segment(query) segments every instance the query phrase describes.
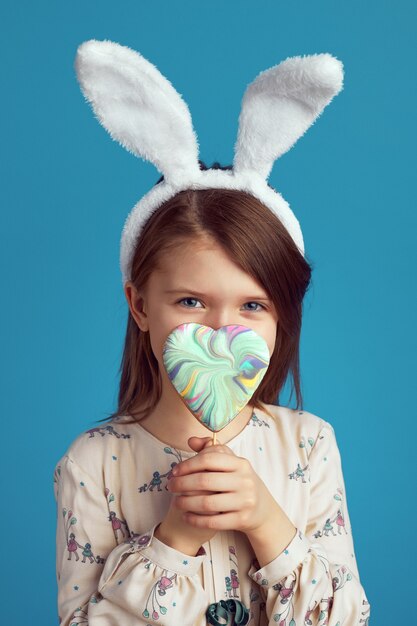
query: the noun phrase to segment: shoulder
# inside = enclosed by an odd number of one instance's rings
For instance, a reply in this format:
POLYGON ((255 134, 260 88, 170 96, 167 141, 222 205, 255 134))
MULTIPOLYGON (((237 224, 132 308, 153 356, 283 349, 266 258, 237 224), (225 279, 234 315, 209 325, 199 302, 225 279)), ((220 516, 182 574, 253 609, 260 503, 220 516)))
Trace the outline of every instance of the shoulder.
POLYGON ((126 448, 129 447, 132 436, 132 424, 124 424, 115 419, 110 421, 102 422, 83 431, 76 436, 69 445, 66 451, 56 463, 56 467, 61 466, 68 458, 71 462, 76 464, 92 477, 97 475, 105 465, 108 465, 121 451, 122 447, 126 448))
POLYGON ((311 440, 316 441, 322 431, 328 430, 334 433, 332 424, 321 417, 309 411, 293 409, 288 407, 278 405, 262 403, 264 410, 255 409, 255 413, 259 412, 268 417, 280 434, 302 441, 303 437, 307 439, 311 445, 311 440))

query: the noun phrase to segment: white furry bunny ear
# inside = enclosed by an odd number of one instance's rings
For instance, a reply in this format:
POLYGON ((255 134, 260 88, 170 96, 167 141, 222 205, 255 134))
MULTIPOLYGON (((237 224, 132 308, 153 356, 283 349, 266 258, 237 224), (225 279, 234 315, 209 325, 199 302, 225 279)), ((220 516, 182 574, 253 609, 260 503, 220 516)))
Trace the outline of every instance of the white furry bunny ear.
POLYGON ((288 150, 311 125, 342 87, 343 79, 343 64, 329 53, 292 57, 271 68, 260 73, 246 89, 242 102, 232 170, 224 170, 215 168, 201 169, 198 157, 198 144, 188 107, 181 96, 156 67, 135 50, 108 40, 100 41, 92 39, 78 46, 75 62, 76 74, 85 98, 90 104, 100 124, 127 150, 140 157, 153 163, 164 176, 164 180, 153 186, 135 205, 125 220, 120 245, 120 263, 123 285, 131 279, 132 261, 143 226, 157 208, 181 191, 187 189, 235 189, 251 194, 270 208, 288 231, 300 253, 304 256, 304 240, 299 222, 285 199, 267 184, 267 178, 276 159, 288 150))
POLYGON ((343 63, 328 53, 289 57, 279 64, 260 73, 254 81, 247 87, 242 102, 237 140, 235 145, 234 172, 239 173, 248 171, 256 172, 265 179, 268 178, 275 160, 291 148, 313 123, 322 111, 341 90, 343 82, 343 63))
POLYGON ((161 74, 157 68, 137 52, 129 48, 107 40, 99 41, 93 39, 83 43, 78 47, 75 62, 76 74, 85 98, 89 101, 98 120, 111 136, 130 152, 153 163, 164 176, 166 182, 191 177, 200 171, 198 161, 198 144, 188 107, 169 81, 161 74))

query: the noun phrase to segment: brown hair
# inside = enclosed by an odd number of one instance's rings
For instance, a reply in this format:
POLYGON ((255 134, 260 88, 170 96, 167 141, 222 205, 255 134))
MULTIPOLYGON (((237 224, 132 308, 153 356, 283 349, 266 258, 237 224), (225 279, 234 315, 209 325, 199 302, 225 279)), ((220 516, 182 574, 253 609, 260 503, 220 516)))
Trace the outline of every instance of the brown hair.
MULTIPOLYGON (((222 247, 233 261, 260 283, 274 303, 278 316, 275 347, 266 374, 250 401, 253 406, 269 413, 262 404, 279 404, 279 395, 290 372, 293 380, 290 401, 295 387, 297 403, 296 409, 303 409, 299 367, 299 346, 302 318, 302 302, 311 280, 312 267, 302 255, 286 229, 276 215, 251 194, 237 190, 215 189, 189 189, 178 193, 153 212, 145 224, 138 238, 132 261, 131 280, 139 291, 144 289, 149 278, 164 254, 191 240, 210 237, 222 247)), ((150 412, 158 402, 162 389, 158 363, 151 348, 149 333, 140 330, 129 309, 123 354, 120 369, 121 374, 117 410, 100 422, 123 416, 129 416, 133 422, 138 421, 150 412)), ((213 163, 212 169, 232 169, 213 163)), ((208 169, 201 160, 200 169, 208 169)))

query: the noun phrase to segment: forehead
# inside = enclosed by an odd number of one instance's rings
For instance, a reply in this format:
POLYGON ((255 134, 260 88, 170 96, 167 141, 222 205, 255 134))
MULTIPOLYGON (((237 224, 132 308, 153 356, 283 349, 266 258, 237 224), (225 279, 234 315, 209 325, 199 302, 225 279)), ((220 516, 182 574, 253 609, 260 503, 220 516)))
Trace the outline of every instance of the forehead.
POLYGON ((151 276, 151 282, 163 289, 183 288, 192 289, 197 291, 214 290, 227 292, 252 290, 256 289, 256 293, 267 295, 265 291, 259 283, 236 263, 219 244, 213 241, 197 241, 187 241, 162 255, 159 263, 159 267, 151 276))

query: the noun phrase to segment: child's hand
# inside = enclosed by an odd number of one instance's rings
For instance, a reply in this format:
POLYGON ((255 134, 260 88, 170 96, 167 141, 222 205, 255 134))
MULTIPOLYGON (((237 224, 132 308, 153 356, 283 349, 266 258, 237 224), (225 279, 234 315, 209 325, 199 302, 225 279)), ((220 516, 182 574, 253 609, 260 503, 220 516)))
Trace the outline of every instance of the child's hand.
POLYGON ((175 506, 175 498, 172 498, 170 505, 165 517, 155 530, 155 536, 164 543, 184 553, 192 556, 196 555, 198 550, 204 543, 210 541, 217 531, 209 528, 199 528, 188 523, 183 518, 182 511, 175 506))
MULTIPOLYGON (((190 524, 183 518, 183 513, 175 504, 176 498, 172 497, 170 506, 165 517, 155 530, 155 536, 163 542, 186 554, 195 555, 200 546, 211 539, 216 534, 216 530, 205 527, 199 527, 190 524)), ((206 441, 199 438, 191 438, 198 440, 194 448, 197 452, 207 445, 211 445, 209 441, 206 441)), ((193 496, 210 493, 209 491, 189 491, 186 495, 193 496)), ((168 480, 168 488, 172 479, 168 480)))
POLYGON ((175 497, 175 507, 185 512, 184 518, 187 523, 198 528, 208 528, 216 531, 223 530, 237 530, 247 533, 252 533, 260 530, 267 520, 270 525, 275 520, 278 525, 289 520, 264 483, 254 470, 247 458, 236 456, 228 446, 216 444, 213 447, 211 437, 201 438, 193 437, 189 439, 189 445, 199 454, 176 465, 171 479, 168 484, 169 491, 173 493, 182 493, 200 491, 200 495, 183 495, 175 497))

